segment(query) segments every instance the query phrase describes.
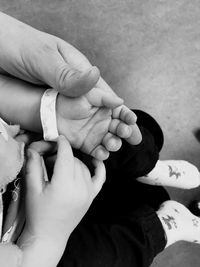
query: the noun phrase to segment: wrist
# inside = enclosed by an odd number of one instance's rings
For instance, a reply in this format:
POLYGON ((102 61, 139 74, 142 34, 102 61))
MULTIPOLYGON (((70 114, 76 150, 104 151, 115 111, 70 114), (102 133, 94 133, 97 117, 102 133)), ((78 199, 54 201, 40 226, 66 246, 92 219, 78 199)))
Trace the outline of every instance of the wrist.
POLYGON ((40 267, 46 266, 51 267, 55 267, 58 263, 60 259, 61 258, 67 243, 68 237, 63 238, 59 237, 60 238, 53 236, 55 235, 47 236, 35 236, 31 235, 28 231, 24 230, 17 243, 23 254, 23 258, 21 267, 33 267, 37 266, 40 267))

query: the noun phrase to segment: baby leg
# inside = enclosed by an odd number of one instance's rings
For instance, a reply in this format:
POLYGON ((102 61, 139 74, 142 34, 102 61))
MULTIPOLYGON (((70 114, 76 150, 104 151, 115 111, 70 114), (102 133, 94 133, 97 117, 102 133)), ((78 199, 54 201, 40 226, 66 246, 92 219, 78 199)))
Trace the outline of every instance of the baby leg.
POLYGON ((170 186, 173 187, 185 189, 189 189, 197 187, 200 185, 200 174, 198 170, 195 166, 188 162, 183 160, 166 160, 162 161, 158 160, 153 170, 145 176, 137 179, 140 182, 152 185, 170 186))

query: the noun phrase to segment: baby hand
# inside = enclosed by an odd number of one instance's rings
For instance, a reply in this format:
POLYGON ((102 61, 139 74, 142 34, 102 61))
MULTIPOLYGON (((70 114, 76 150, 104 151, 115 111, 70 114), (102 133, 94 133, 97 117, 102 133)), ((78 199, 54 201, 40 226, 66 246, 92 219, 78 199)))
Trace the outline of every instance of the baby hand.
POLYGON ((142 137, 139 129, 136 123, 136 115, 129 109, 126 106, 122 105, 118 107, 109 108, 107 103, 102 103, 102 101, 106 99, 105 93, 99 88, 93 88, 90 92, 81 97, 73 98, 64 97, 63 95, 58 95, 56 108, 58 132, 66 137, 70 143, 75 148, 80 149, 84 152, 100 160, 104 160, 108 158, 110 151, 116 151, 120 149, 121 145, 121 138, 125 139, 132 144, 137 144, 141 142, 142 137))

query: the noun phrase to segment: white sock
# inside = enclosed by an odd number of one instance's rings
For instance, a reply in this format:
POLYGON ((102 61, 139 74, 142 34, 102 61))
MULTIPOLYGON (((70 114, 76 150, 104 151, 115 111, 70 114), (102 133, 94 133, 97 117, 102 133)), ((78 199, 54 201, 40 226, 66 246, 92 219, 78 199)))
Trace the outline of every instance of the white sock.
POLYGON ((191 189, 199 186, 200 184, 200 174, 196 166, 186 161, 182 160, 169 160, 161 161, 159 159, 154 168, 150 173, 143 177, 138 178, 137 180, 143 183, 154 185, 168 186, 185 189, 191 189))
POLYGON ((185 241, 196 243, 200 243, 200 218, 194 215, 183 205, 175 201, 171 200, 167 201, 162 204, 157 212, 157 214, 161 222, 165 232, 167 241, 166 247, 178 241, 184 240, 185 241))

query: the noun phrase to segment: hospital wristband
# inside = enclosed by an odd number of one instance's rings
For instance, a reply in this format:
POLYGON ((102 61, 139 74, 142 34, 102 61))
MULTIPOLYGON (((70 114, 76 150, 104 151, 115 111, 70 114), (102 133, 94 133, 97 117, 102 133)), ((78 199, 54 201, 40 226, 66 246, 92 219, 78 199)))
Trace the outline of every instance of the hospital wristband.
POLYGON ((47 89, 44 93, 41 99, 40 110, 40 115, 43 132, 43 137, 45 141, 56 141, 56 140, 58 137, 59 136, 57 127, 56 110, 56 101, 58 93, 55 89, 47 89))

